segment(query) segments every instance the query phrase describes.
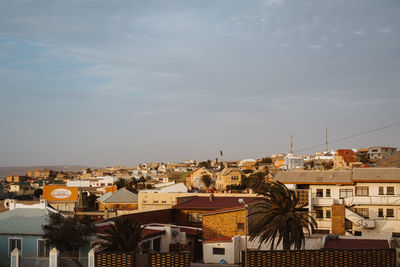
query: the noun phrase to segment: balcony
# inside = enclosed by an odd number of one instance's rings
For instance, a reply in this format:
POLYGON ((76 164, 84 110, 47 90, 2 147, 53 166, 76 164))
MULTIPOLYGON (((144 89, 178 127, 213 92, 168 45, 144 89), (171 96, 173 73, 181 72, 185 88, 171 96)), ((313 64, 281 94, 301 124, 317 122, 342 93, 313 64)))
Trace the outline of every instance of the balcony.
POLYGON ((362 227, 366 229, 371 229, 375 228, 375 221, 371 219, 367 219, 353 211, 348 208, 346 208, 345 211, 345 218, 357 225, 362 227))
POLYGON ((336 204, 340 203, 333 198, 321 197, 316 197, 315 193, 314 195, 313 193, 312 201, 312 205, 315 206, 331 206, 335 204, 336 204))
POLYGON ((356 196, 343 198, 343 204, 350 206, 351 205, 396 205, 400 206, 400 196, 396 195, 384 195, 380 196, 356 196))

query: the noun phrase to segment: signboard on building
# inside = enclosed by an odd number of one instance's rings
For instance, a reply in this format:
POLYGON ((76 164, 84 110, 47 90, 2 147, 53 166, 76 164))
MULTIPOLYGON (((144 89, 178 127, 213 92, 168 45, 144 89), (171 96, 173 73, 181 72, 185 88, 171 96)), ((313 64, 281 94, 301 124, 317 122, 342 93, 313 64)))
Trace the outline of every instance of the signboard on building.
POLYGON ((78 199, 78 188, 74 187, 70 187, 55 185, 45 185, 43 189, 43 198, 47 200, 48 201, 77 201, 78 199))

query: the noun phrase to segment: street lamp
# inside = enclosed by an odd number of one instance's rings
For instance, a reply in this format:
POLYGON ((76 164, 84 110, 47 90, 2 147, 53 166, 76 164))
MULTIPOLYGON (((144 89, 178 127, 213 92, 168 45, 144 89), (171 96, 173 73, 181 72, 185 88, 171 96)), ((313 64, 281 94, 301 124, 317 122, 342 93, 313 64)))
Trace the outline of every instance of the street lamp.
POLYGON ((243 205, 245 209, 245 267, 247 267, 247 241, 248 225, 248 206, 245 202, 243 198, 238 199, 239 204, 240 203, 243 204, 243 205))

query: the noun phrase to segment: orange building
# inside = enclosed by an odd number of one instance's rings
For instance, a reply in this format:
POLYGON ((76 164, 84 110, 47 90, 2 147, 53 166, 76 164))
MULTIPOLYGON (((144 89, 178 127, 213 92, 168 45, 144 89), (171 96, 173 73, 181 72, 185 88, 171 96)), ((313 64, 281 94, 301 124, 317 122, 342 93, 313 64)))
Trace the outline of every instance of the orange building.
POLYGON ((73 212, 75 209, 79 194, 77 187, 71 187, 56 185, 45 185, 43 188, 43 198, 48 201, 51 206, 58 210, 62 211, 66 211, 73 212))

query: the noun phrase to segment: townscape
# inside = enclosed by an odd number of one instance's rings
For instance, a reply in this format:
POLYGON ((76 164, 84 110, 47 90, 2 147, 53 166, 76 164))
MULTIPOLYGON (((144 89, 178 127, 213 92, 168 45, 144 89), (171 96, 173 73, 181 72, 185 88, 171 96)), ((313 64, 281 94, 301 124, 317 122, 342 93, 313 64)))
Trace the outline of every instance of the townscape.
POLYGON ((396 249, 400 247, 400 208, 400 154, 395 147, 374 146, 369 148, 328 150, 312 155, 295 155, 291 153, 267 156, 262 158, 227 161, 217 158, 205 161, 188 160, 178 163, 142 163, 134 167, 116 165, 103 168, 86 168, 79 171, 68 171, 68 166, 58 171, 50 169, 30 169, 23 175, 7 175, 1 183, 2 206, 0 216, 0 266, 9 266, 10 255, 18 253, 21 266, 48 266, 50 253, 61 253, 60 261, 74 260, 85 266, 103 266, 93 256, 107 251, 115 253, 138 253, 135 258, 136 266, 151 266, 149 257, 154 253, 184 255, 189 263, 244 264, 244 250, 254 251, 299 249, 293 242, 287 248, 283 242, 277 242, 271 247, 271 239, 252 238, 265 232, 257 232, 261 220, 267 215, 251 216, 258 211, 257 205, 275 185, 280 185, 296 194, 295 208, 304 215, 310 215, 310 233, 304 237, 304 244, 299 243, 301 249, 313 250, 396 249), (118 239, 116 235, 120 231, 128 240, 118 239), (85 232, 82 225, 90 229, 85 232), (129 240, 131 234, 135 241, 129 240), (70 232, 73 228, 76 234, 70 232))
POLYGON ((111 0, 76 0, 64 1, 28 0, 0 0, 0 267, 354 267, 400 267, 400 0, 111 0))

